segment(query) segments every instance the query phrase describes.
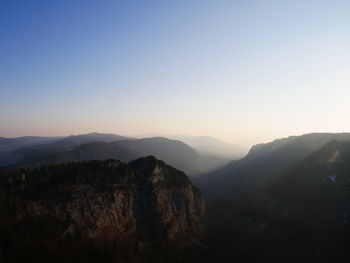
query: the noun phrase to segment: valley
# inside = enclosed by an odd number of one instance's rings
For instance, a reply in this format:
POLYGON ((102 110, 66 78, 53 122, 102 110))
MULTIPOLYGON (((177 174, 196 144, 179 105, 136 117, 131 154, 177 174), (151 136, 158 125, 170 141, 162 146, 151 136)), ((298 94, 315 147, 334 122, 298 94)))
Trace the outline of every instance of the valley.
MULTIPOLYGON (((294 262, 299 259, 321 262, 341 262, 348 259, 347 249, 350 232, 350 134, 328 134, 316 133, 279 139, 269 143, 254 146, 243 159, 220 163, 212 161, 221 159, 202 155, 183 142, 160 137, 140 139, 94 133, 80 136, 53 139, 22 144, 18 143, 12 153, 21 156, 21 162, 3 167, 0 179, 2 214, 6 215, 1 224, 3 228, 16 227, 19 236, 28 235, 27 230, 43 232, 52 246, 69 238, 80 244, 92 243, 96 253, 104 253, 101 244, 111 248, 117 244, 124 244, 119 252, 108 252, 110 260, 120 257, 125 249, 137 255, 144 254, 151 260, 153 254, 166 258, 177 251, 187 251, 180 262, 194 261, 199 262, 230 262, 233 257, 239 262, 264 258, 273 261, 294 262), (34 219, 53 230, 47 234, 34 219), (152 252, 154 244, 158 244, 163 248, 156 253, 152 252), (189 176, 179 170, 186 171, 189 176)), ((127 252, 127 262, 137 259, 127 252)), ((4 238, 17 242, 15 237, 6 236, 4 238)), ((76 253, 63 246, 67 254, 76 253)), ((59 252, 51 249, 49 257, 59 252)), ((28 242, 40 242, 33 237, 28 242)), ((37 254, 34 249, 27 255, 37 254)))

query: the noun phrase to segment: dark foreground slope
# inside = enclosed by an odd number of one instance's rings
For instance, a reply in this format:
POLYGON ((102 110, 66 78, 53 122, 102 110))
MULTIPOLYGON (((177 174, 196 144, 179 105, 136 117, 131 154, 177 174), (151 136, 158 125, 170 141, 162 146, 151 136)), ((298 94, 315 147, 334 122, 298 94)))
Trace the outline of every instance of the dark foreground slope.
POLYGON ((170 262, 189 261, 193 252, 197 258, 202 256, 199 240, 204 216, 205 203, 199 191, 191 183, 185 174, 152 157, 145 157, 127 164, 114 160, 85 162, 46 166, 33 170, 24 170, 12 173, 4 172, 0 178, 0 262, 170 262))
MULTIPOLYGON (((263 259, 269 262, 350 262, 350 254, 350 141, 330 141, 317 150, 313 151, 293 166, 287 166, 288 162, 279 166, 278 172, 271 177, 269 173, 265 176, 274 179, 269 182, 262 180, 256 182, 267 183, 252 191, 241 192, 238 197, 233 193, 224 198, 208 200, 208 218, 207 240, 209 251, 213 254, 212 258, 217 258, 221 262, 231 262, 230 258, 235 257, 237 262, 249 262, 263 259)), ((268 163, 264 171, 274 171, 272 163, 268 163)), ((256 167, 262 169, 263 165, 256 167)), ((265 154, 271 154, 268 150, 265 154)), ((260 158, 264 158, 262 154, 260 158)))
POLYGON ((334 262, 349 262, 350 258, 349 248, 350 244, 350 141, 342 142, 333 141, 328 143, 323 147, 306 158, 282 180, 267 191, 269 198, 270 208, 264 207, 264 212, 265 222, 270 225, 266 230, 266 235, 274 233, 280 240, 284 240, 290 247, 298 248, 297 252, 306 254, 311 258, 316 258, 334 262), (288 230, 282 233, 282 229, 288 230))

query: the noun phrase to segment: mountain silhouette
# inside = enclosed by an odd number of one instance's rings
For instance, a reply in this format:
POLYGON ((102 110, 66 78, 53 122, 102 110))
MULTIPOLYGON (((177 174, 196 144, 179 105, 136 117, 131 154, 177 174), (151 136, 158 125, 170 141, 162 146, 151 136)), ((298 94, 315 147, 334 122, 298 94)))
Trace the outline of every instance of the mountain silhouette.
POLYGON ((129 161, 142 156, 152 155, 164 161, 177 168, 185 171, 190 175, 195 175, 212 170, 227 163, 227 159, 203 155, 198 153, 192 148, 186 144, 180 141, 159 137, 140 139, 123 139, 122 137, 106 136, 97 136, 97 138, 85 137, 87 136, 79 137, 76 136, 63 139, 47 145, 41 145, 19 149, 15 153, 21 156, 21 163, 13 166, 16 167, 29 167, 52 163, 58 163, 76 161, 99 160, 104 160, 112 158, 118 159, 124 161, 129 161), (99 139, 101 140, 83 144, 82 143, 92 139, 99 139), (120 140, 111 141, 116 139, 120 140))

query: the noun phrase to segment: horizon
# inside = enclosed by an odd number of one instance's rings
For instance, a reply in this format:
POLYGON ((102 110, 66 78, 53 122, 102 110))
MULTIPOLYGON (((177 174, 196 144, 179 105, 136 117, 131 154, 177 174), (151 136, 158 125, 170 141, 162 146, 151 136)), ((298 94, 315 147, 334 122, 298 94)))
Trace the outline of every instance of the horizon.
POLYGON ((160 1, 142 2, 105 1, 101 3, 90 1, 60 2, 32 1, 5 1, 0 4, 0 30, 4 40, 0 44, 0 136, 6 137, 35 136, 64 136, 88 133, 92 131, 129 136, 140 134, 157 133, 168 135, 208 136, 246 147, 280 138, 317 132, 326 133, 350 132, 350 123, 345 121, 350 112, 347 101, 350 96, 350 79, 348 75, 350 68, 350 3, 346 1, 263 1, 194 1, 166 3, 160 1))
MULTIPOLYGON (((292 137, 296 137, 314 134, 350 134, 350 132, 313 132, 301 134, 292 134, 287 136, 281 137, 277 137, 267 141, 259 142, 255 144, 250 145, 246 145, 234 143, 229 142, 213 136, 203 135, 196 135, 174 134, 161 134, 157 133, 137 134, 125 134, 104 132, 100 132, 92 131, 94 132, 79 133, 75 134, 55 135, 50 136, 40 135, 27 135, 12 137, 0 136, 0 138, 12 139, 24 137, 48 137, 46 138, 55 137, 59 137, 63 138, 71 136, 87 135, 92 134, 102 134, 117 135, 125 137, 128 137, 136 139, 155 138, 159 137, 160 138, 166 138, 172 140, 177 140, 181 141, 181 138, 172 138, 174 137, 178 137, 209 138, 216 139, 226 144, 230 144, 230 145, 238 147, 237 150, 243 151, 245 155, 253 146, 261 144, 265 144, 273 142, 277 140, 292 137)), ((186 144, 186 142, 182 142, 186 144)))

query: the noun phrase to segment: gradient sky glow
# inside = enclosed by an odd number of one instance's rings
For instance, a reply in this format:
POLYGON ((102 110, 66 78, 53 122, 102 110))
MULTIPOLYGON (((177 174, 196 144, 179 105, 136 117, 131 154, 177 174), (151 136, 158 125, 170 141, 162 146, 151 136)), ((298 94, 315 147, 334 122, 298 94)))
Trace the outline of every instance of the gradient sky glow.
POLYGON ((214 136, 233 143, 247 145, 271 140, 275 138, 312 132, 350 132, 350 1, 276 0, 255 0, 227 1, 215 0, 144 1, 34 0, 30 1, 0 0, 0 136, 9 137, 28 135, 65 135, 92 132, 109 132, 124 135, 151 133, 202 135, 214 136))

